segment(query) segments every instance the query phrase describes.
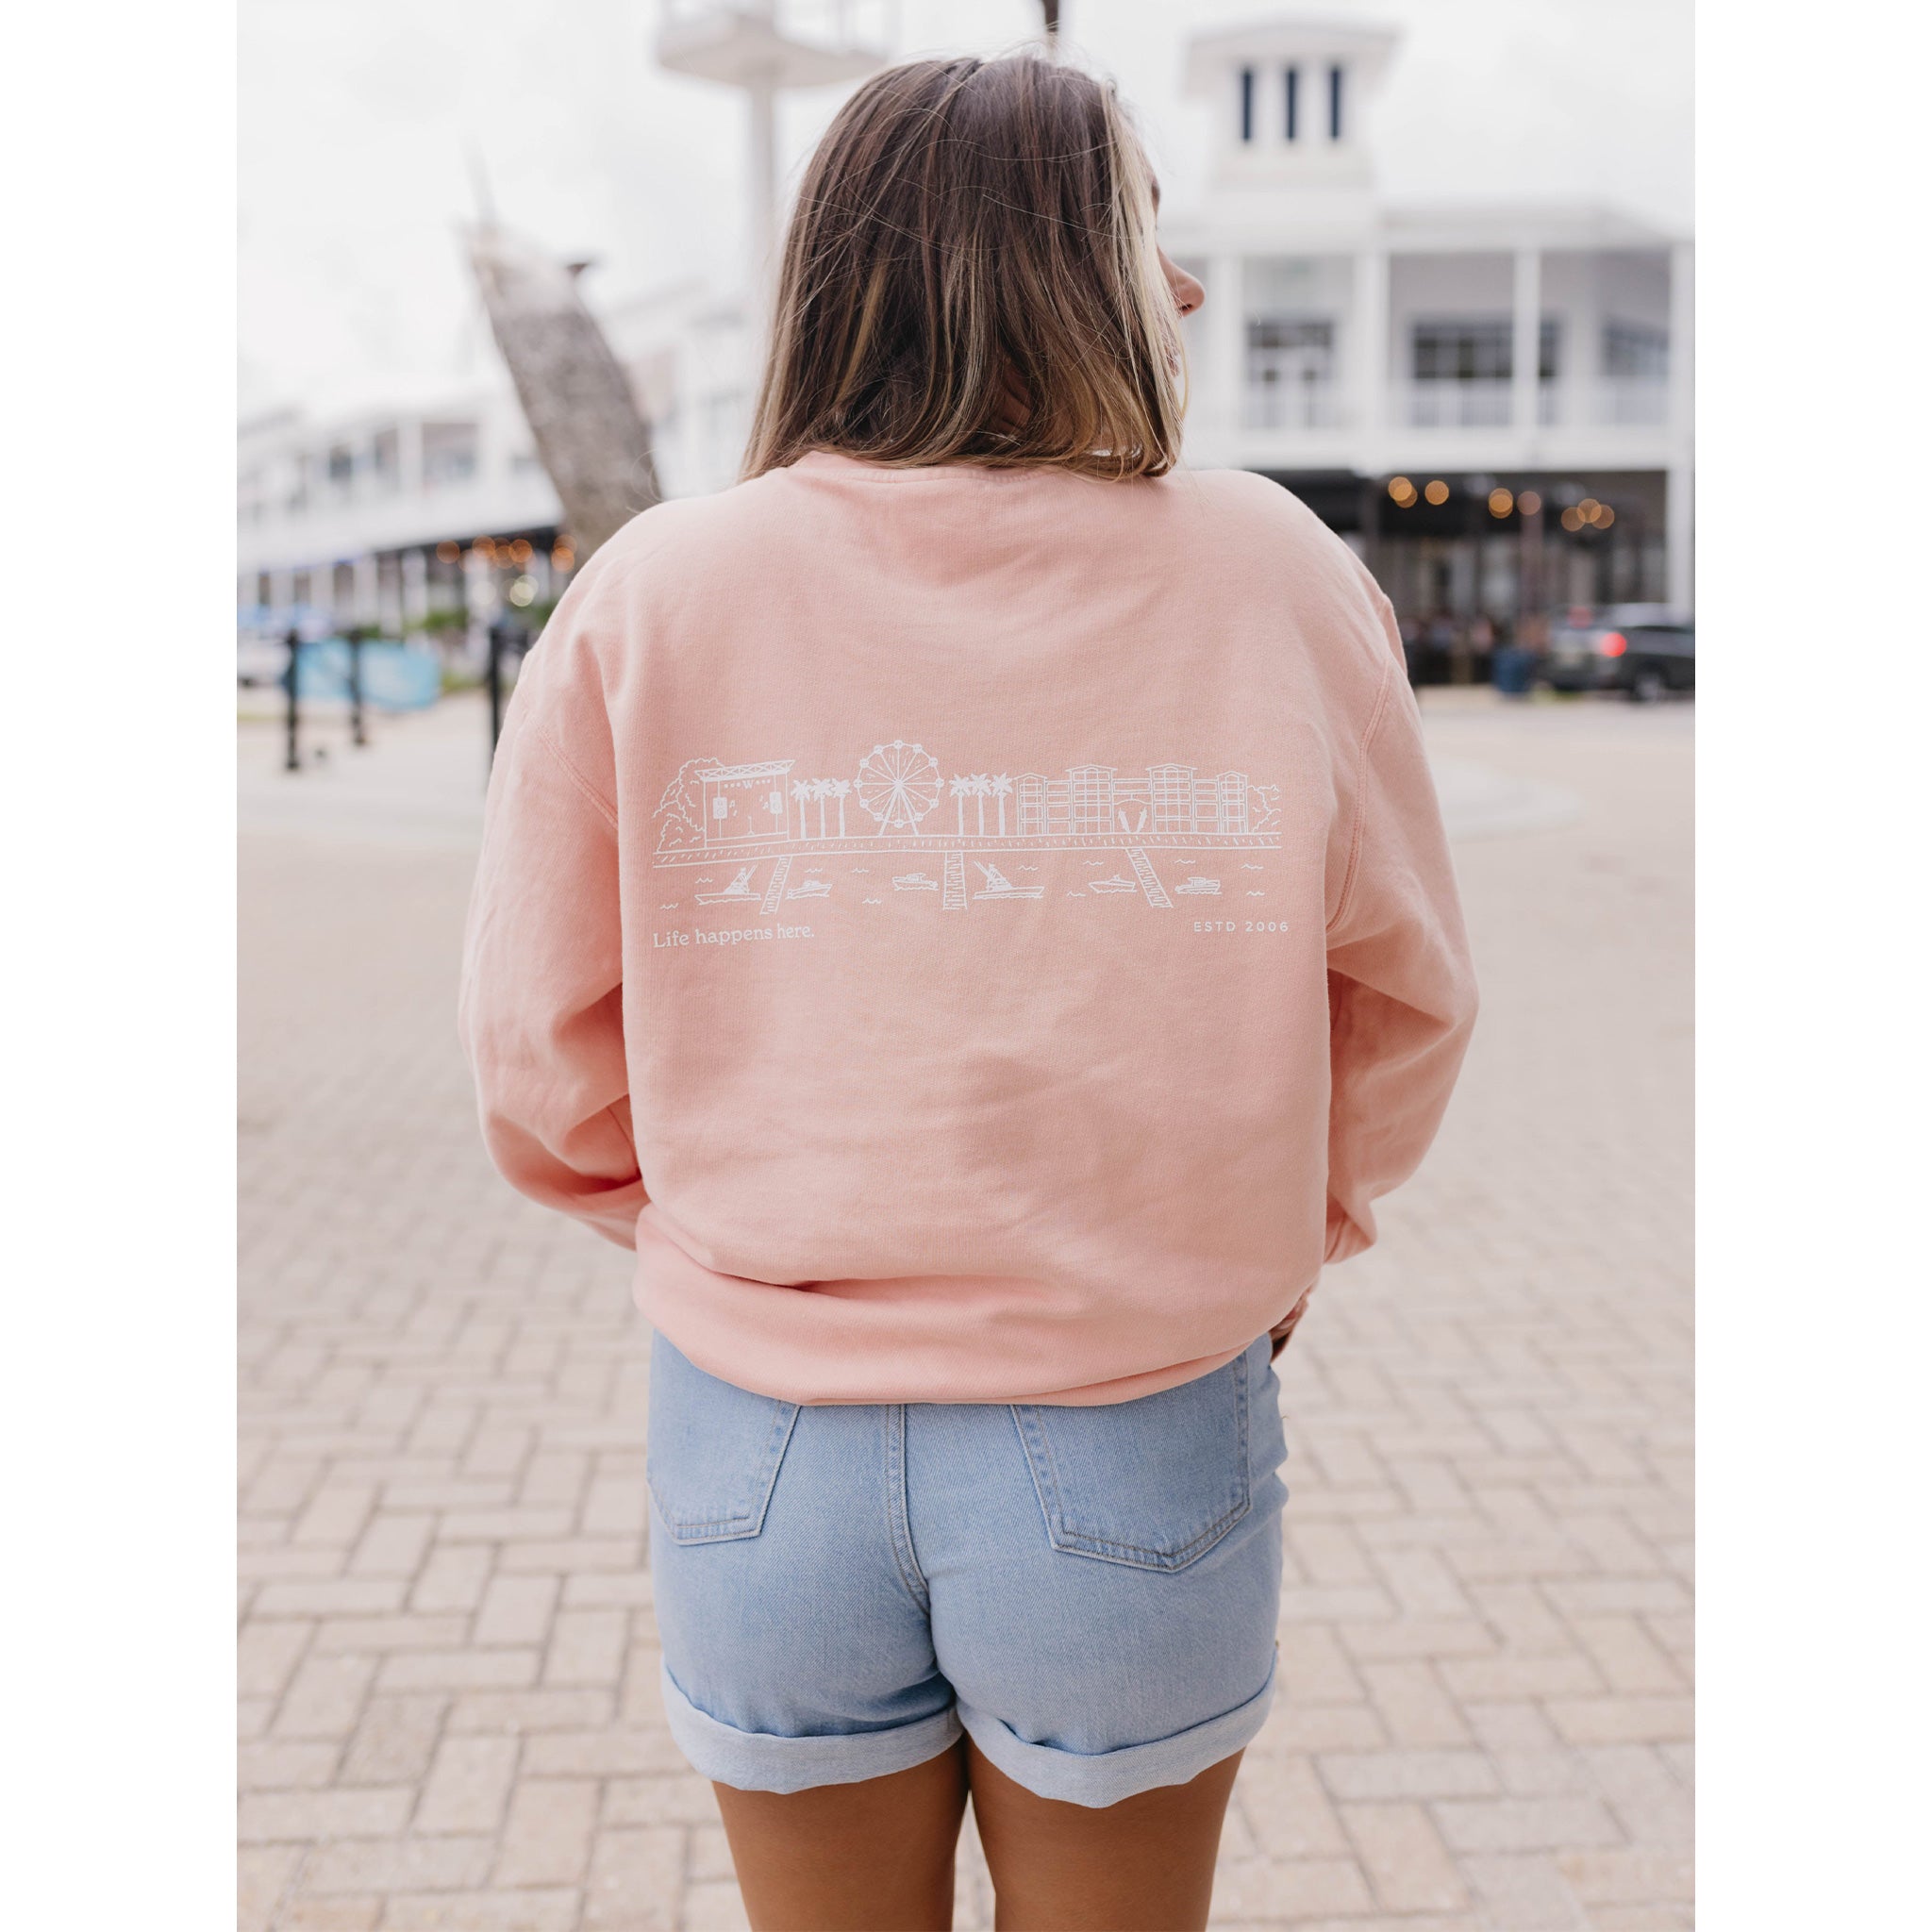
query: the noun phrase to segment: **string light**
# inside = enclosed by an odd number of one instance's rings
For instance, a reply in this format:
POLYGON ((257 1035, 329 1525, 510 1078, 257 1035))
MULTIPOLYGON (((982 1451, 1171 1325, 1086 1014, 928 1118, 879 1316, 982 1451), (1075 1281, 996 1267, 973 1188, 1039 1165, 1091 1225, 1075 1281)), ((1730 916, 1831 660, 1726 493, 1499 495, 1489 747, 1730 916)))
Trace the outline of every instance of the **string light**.
POLYGON ((1542 500, 1539 492, 1532 491, 1524 491, 1517 499, 1517 507, 1520 514, 1526 517, 1538 515, 1542 508, 1542 500))
POLYGON ((532 554, 532 547, 528 541, 521 538, 511 542, 508 547, 508 554, 513 562, 520 565, 527 562, 532 554))
POLYGON ((1511 491, 1507 488, 1497 487, 1489 493, 1488 507, 1491 515, 1499 519, 1507 518, 1514 506, 1514 499, 1511 491))
POLYGON ((1573 507, 1564 509, 1561 516, 1562 526, 1566 531, 1574 533, 1579 531, 1583 526, 1583 520, 1579 508, 1573 507))
POLYGON ((1404 508, 1411 507, 1417 499, 1417 489, 1407 476, 1399 475, 1391 479, 1388 488, 1388 493, 1397 506, 1404 508))
POLYGON ((450 563, 458 561, 461 555, 461 545, 456 541, 451 540, 443 540, 436 545, 436 556, 441 562, 450 563))
POLYGON ((1424 489, 1424 494, 1426 501, 1432 506, 1440 506, 1448 500, 1450 490, 1448 484, 1441 479, 1430 480, 1424 489))
POLYGON ((527 575, 523 575, 514 579, 508 591, 507 595, 511 604, 520 608, 526 607, 534 601, 538 588, 535 578, 527 575))
POLYGON ((1599 528, 1607 528, 1615 522, 1615 513, 1611 507, 1607 504, 1599 504, 1595 521, 1599 528))

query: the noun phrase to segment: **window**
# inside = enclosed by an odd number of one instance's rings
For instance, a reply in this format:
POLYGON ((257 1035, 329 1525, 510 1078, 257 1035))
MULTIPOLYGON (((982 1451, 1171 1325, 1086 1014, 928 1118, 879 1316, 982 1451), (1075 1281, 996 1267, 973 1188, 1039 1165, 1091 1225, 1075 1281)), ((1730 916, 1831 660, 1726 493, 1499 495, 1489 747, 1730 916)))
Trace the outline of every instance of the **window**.
POLYGON ((1256 74, 1252 66, 1240 69, 1240 139, 1244 143, 1253 142, 1255 131, 1254 116, 1256 74))
POLYGON ((1332 65, 1328 71, 1328 93, 1329 139, 1339 142, 1343 137, 1344 70, 1341 65, 1332 65))
POLYGON ((477 466, 477 428, 474 423, 425 423, 423 426, 423 475, 425 487, 465 481, 475 476, 477 466))
MULTIPOLYGON (((1414 325, 1412 340, 1412 377, 1419 382, 1508 381, 1513 376, 1513 324, 1506 318, 1420 324, 1414 325)), ((1553 381, 1559 373, 1560 325, 1556 319, 1544 318, 1539 328, 1539 378, 1553 381)))
POLYGON ((1415 324, 1412 338, 1412 376, 1418 382, 1508 380, 1512 371, 1512 326, 1507 319, 1415 324))
POLYGON ((1292 142, 1298 139, 1299 96, 1299 68, 1291 65, 1284 71, 1285 110, 1284 132, 1286 141, 1292 142))
POLYGON ((326 475, 330 486, 340 491, 345 491, 352 482, 355 469, 354 453, 347 444, 330 446, 326 458, 326 475))
POLYGON ((385 490, 395 490, 400 484, 400 434, 394 426, 376 431, 371 446, 372 466, 375 477, 379 487, 385 490))
POLYGON ((1248 416, 1252 426, 1265 428, 1323 426, 1329 422, 1332 412, 1334 364, 1334 322, 1326 317, 1276 316, 1251 317, 1247 325, 1248 416))
POLYGON ((1603 366, 1605 375, 1613 379, 1654 382, 1665 381, 1668 372, 1668 337, 1665 331, 1651 325, 1612 320, 1605 324, 1603 342, 1603 366))

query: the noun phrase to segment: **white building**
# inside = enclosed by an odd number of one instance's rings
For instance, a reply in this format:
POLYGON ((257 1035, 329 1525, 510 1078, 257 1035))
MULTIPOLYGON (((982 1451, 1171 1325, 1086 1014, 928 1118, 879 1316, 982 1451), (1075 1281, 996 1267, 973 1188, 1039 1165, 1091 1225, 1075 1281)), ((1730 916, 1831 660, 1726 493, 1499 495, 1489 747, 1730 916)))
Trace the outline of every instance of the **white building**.
MULTIPOLYGON (((1293 489, 1362 553, 1406 618, 1491 619, 1500 628, 1560 604, 1691 600, 1690 243, 1604 207, 1545 204, 1403 207, 1377 193, 1372 139, 1375 92, 1399 45, 1393 31, 1291 19, 1196 35, 1186 47, 1188 86, 1214 121, 1213 170, 1197 207, 1163 208, 1165 245, 1207 284, 1208 303, 1189 326, 1188 461, 1257 470, 1293 489)), ((242 602, 322 605, 346 620, 412 627, 436 607, 488 616, 510 575, 529 577, 519 595, 549 595, 571 563, 554 497, 506 378, 475 390, 318 424, 287 415, 243 426, 240 473, 242 602)), ((655 429, 659 480, 672 495, 724 488, 736 475, 757 379, 757 346, 743 297, 688 286, 602 312, 655 429)))
POLYGON ((1265 472, 1297 491, 1360 549, 1405 615, 1515 620, 1527 566, 1532 605, 1647 600, 1691 606, 1690 244, 1607 208, 1560 204, 1403 207, 1378 195, 1371 140, 1374 96, 1398 42, 1391 31, 1285 20, 1197 36, 1188 48, 1188 85, 1214 117, 1214 171, 1200 207, 1163 219, 1165 246, 1207 285, 1208 302, 1190 325, 1189 461, 1265 472))

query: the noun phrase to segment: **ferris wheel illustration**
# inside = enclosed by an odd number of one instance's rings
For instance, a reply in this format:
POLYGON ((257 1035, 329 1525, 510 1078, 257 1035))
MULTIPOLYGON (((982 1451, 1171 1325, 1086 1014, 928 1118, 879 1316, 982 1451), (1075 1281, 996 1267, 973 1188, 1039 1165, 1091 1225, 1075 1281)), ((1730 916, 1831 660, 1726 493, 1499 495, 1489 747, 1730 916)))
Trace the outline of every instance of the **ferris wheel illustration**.
POLYGON ((937 761, 920 745, 894 740, 891 744, 876 745, 858 766, 855 789, 862 807, 877 821, 880 833, 900 829, 912 830, 938 801, 941 786, 937 761))

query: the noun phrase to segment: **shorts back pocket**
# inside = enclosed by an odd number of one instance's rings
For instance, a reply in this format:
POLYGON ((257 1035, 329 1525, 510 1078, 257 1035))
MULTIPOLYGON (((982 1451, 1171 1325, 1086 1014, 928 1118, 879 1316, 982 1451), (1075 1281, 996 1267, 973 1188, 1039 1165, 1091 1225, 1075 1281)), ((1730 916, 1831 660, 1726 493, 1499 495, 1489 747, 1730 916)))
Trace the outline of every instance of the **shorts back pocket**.
POLYGON ((799 1405, 746 1391, 700 1370, 660 1335, 654 1335, 651 1349, 645 1479, 671 1539, 681 1544, 755 1538, 761 1531, 779 1469, 799 1412, 799 1405))
POLYGON ((1049 1541, 1058 1550, 1133 1567, 1169 1571, 1182 1569, 1204 1555, 1249 1511, 1252 1501, 1249 1446, 1249 1364, 1246 1353, 1202 1377, 1124 1403, 1099 1406, 1010 1405, 1044 1515, 1049 1541))

